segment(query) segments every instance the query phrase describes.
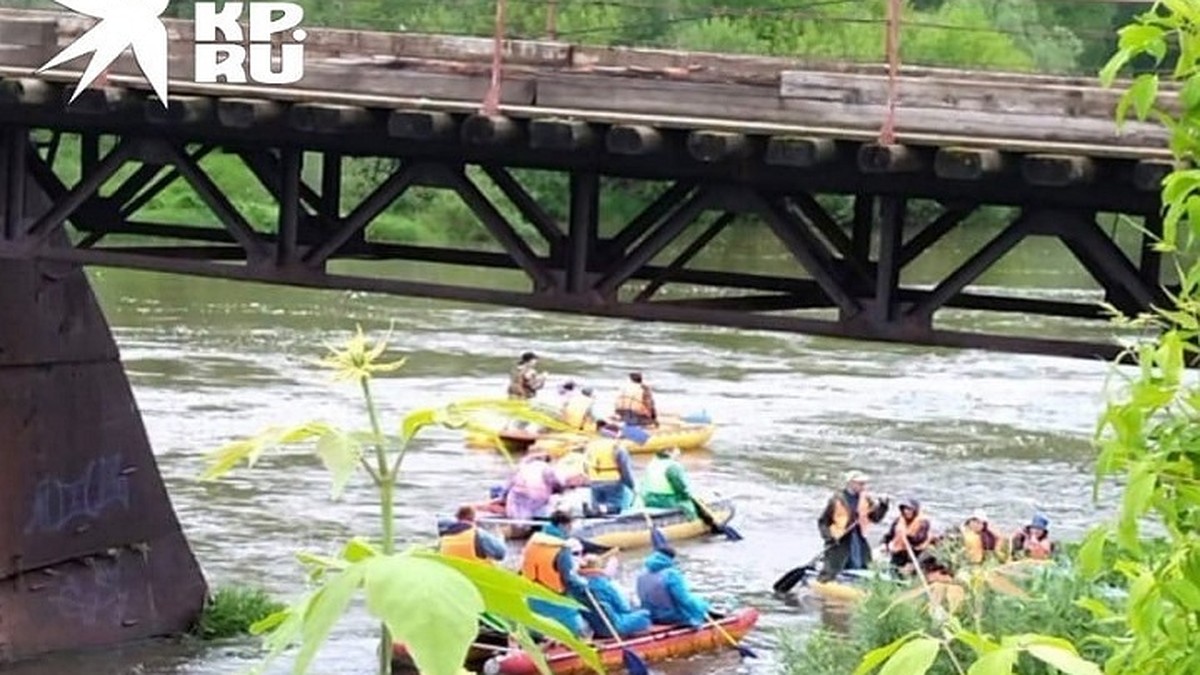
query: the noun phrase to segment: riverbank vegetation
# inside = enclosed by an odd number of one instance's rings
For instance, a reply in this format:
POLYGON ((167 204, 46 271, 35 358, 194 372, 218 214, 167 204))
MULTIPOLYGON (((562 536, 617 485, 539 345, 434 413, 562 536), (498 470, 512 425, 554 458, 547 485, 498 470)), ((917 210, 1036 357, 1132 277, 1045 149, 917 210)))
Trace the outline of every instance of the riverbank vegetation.
POLYGON ((273 614, 285 609, 286 605, 274 599, 264 590, 260 588, 236 586, 220 587, 208 598, 202 613, 193 630, 193 634, 203 640, 216 640, 250 634, 251 626, 273 614))
POLYGON ((1200 154, 1200 15, 1194 2, 1160 2, 1120 31, 1119 49, 1100 74, 1107 85, 1134 59, 1148 59, 1183 85, 1178 104, 1162 105, 1158 99, 1160 75, 1153 71, 1138 75, 1126 91, 1116 116, 1159 120, 1172 130, 1171 149, 1182 165, 1163 181, 1164 227, 1156 246, 1177 269, 1181 286, 1166 305, 1138 317, 1115 317, 1118 322, 1141 327, 1145 333, 1117 359, 1105 393, 1107 403, 1096 426, 1096 494, 1115 487, 1118 517, 1094 527, 1061 570, 1064 588, 1034 584, 1014 612, 996 604, 973 626, 948 612, 931 612, 923 619, 889 613, 886 595, 874 590, 847 637, 823 632, 787 652, 790 672, 821 672, 826 662, 836 662, 844 672, 858 662, 857 675, 875 672, 984 674, 1040 673, 1030 656, 1069 674, 1103 671, 1110 675, 1189 675, 1200 671, 1200 487, 1200 441, 1195 420, 1200 411, 1200 383, 1187 365, 1200 360, 1200 259, 1200 169, 1192 168, 1200 154), (1046 646, 1080 651, 1087 664, 1057 656, 1047 660, 1046 646), (1148 542, 1146 531, 1155 531, 1161 537, 1148 542))

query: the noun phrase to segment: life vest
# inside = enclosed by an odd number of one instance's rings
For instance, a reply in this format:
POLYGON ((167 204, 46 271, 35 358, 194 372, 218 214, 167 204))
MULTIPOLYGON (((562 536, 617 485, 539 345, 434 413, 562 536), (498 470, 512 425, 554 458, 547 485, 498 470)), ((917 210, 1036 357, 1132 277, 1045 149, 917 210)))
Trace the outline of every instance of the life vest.
POLYGON ((577 452, 569 452, 557 460, 554 466, 554 470, 561 483, 566 485, 579 483, 581 478, 588 476, 587 460, 584 454, 577 452))
POLYGON ((1048 533, 1043 539, 1037 541, 1029 531, 1023 531, 1024 536, 1023 539, 1022 550, 1029 558, 1041 560, 1050 558, 1052 551, 1052 544, 1051 539, 1048 533))
POLYGON ((556 592, 561 593, 565 592, 567 586, 555 566, 555 560, 560 551, 566 546, 566 541, 558 537, 541 532, 537 532, 532 535, 524 549, 521 575, 556 592))
POLYGON ((583 430, 587 427, 590 417, 589 413, 594 402, 592 398, 577 391, 568 398, 563 408, 562 415, 563 421, 573 429, 583 430))
POLYGON ((525 364, 519 364, 511 371, 508 393, 511 396, 525 399, 532 398, 536 395, 536 391, 531 387, 528 381, 528 375, 532 370, 532 366, 525 364))
POLYGON ((643 608, 647 609, 656 608, 662 610, 671 610, 674 606, 674 601, 666 587, 665 576, 669 568, 653 572, 648 571, 639 576, 636 582, 636 591, 643 608))
MULTIPOLYGON (((843 494, 839 492, 834 501, 834 511, 829 533, 836 539, 840 539, 848 530, 854 518, 850 511, 843 494)), ((871 508, 868 498, 864 495, 860 494, 858 501, 857 516, 859 533, 865 537, 870 524, 869 515, 871 508)))
POLYGON ((617 458, 617 441, 609 439, 597 439, 591 441, 587 444, 585 452, 587 459, 587 474, 592 483, 605 482, 618 482, 622 479, 617 458))
POLYGON ((630 381, 623 385, 617 396, 614 407, 615 412, 628 411, 640 416, 651 417, 652 413, 645 403, 645 389, 644 385, 630 381))
POLYGON ((518 493, 539 501, 545 501, 549 499, 552 493, 552 487, 546 484, 545 473, 548 464, 540 460, 535 460, 522 463, 518 468, 514 477, 512 489, 518 493))
POLYGON ((464 558, 469 560, 482 561, 487 559, 478 555, 476 544, 476 528, 473 526, 467 529, 457 533, 441 536, 439 544, 439 552, 443 555, 464 558))
POLYGON ((977 533, 964 524, 960 529, 963 543, 964 555, 968 562, 975 564, 981 564, 988 552, 998 557, 1002 555, 999 549, 999 538, 986 530, 981 533, 977 533), (991 534, 990 549, 985 541, 985 534, 991 534))
MULTIPOLYGON (((903 538, 914 537, 918 535, 920 530, 928 521, 925 517, 918 514, 912 521, 905 522, 902 515, 897 517, 893 525, 893 537, 889 544, 889 550, 894 553, 906 552, 906 546, 903 538)), ((929 533, 927 529, 925 539, 914 545, 910 545, 915 553, 921 551, 929 546, 929 533)))
POLYGON ((652 494, 670 496, 675 496, 675 490, 668 477, 669 468, 678 464, 674 460, 660 457, 656 457, 647 464, 643 490, 646 495, 652 494))

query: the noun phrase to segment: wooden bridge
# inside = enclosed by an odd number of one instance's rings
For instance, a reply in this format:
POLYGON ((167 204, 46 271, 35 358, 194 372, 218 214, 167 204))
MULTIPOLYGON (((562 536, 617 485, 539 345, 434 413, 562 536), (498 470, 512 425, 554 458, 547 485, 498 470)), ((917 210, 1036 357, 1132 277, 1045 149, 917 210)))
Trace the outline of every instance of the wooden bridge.
POLYGON ((885 341, 1096 357, 1115 354, 1115 344, 945 330, 934 323, 947 307, 1102 319, 1099 305, 972 293, 967 287, 1027 237, 1059 238, 1092 276, 1106 301, 1132 314, 1162 299, 1159 257, 1147 243, 1128 254, 1097 224, 1098 213, 1127 213, 1159 232, 1159 183, 1172 166, 1163 129, 1132 122, 1119 131, 1112 120, 1119 94, 1090 80, 878 66, 820 66, 795 60, 525 41, 504 42, 499 90, 492 88, 492 40, 308 28, 305 77, 289 87, 194 83, 190 24, 171 20, 170 96, 159 102, 127 53, 109 70, 103 82, 67 105, 83 64, 34 73, 90 24, 70 15, 0 11, 0 284, 0 439, 18 443, 0 456, 0 488, 7 520, 0 521, 0 579, 16 579, 0 587, 0 661, 85 642, 96 644, 178 628, 188 615, 168 596, 202 597, 204 584, 169 507, 109 331, 78 265, 105 265, 313 287, 356 289, 635 319, 693 322, 885 341), (492 250, 467 250, 372 240, 365 227, 417 185, 455 191, 495 241, 492 250), (760 218, 795 260, 796 274, 698 269, 688 265, 736 216, 760 218), (902 270, 982 206, 1014 206, 1012 222, 934 285, 901 284, 902 270), (455 284, 452 271, 429 281, 330 272, 329 263, 341 259, 418 261, 521 270, 528 287, 516 290, 455 284), (256 229, 198 163, 213 151, 239 157, 279 204, 278 222, 256 229), (116 620, 76 627, 43 598, 100 583, 95 552, 114 552, 110 579, 155 580, 114 586, 128 595, 116 620), (643 212, 611 233, 601 230, 601 177, 671 182, 643 212), (222 223, 220 227, 182 226, 135 218, 171 181, 185 180, 222 223), (350 157, 396 158, 399 166, 356 205, 344 203, 341 169, 350 157), (513 175, 521 167, 568 174, 570 212, 559 223, 513 175), (112 497, 83 514, 44 514, 54 490, 112 497), (537 235, 524 238, 478 185, 480 169, 537 235), (63 137, 80 136, 79 181, 67 185, 56 170, 63 137), (853 218, 840 223, 817 200, 818 195, 853 196, 853 218), (912 200, 935 200, 941 213, 927 222, 913 223, 912 200), (322 155, 319 186, 301 180, 306 152, 322 155), (665 300, 662 287, 677 283, 714 290, 665 300), (889 144, 878 141, 891 107, 895 133, 889 144), (121 519, 120 510, 141 503, 145 518, 121 519), (489 91, 500 93, 497 108, 480 109, 489 91), (126 164, 137 169, 114 181, 126 164))

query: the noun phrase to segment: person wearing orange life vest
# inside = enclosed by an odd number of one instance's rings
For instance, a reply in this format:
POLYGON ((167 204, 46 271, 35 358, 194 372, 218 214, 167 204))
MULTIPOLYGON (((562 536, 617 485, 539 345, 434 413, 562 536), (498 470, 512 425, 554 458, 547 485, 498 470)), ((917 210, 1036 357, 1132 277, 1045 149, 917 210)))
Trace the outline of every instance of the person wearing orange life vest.
POLYGON ((563 422, 575 430, 583 430, 595 424, 593 409, 595 402, 593 388, 585 387, 579 390, 569 393, 561 413, 563 422))
POLYGON ((653 396, 649 387, 643 383, 643 375, 639 372, 629 373, 629 381, 619 391, 614 406, 614 411, 620 420, 626 424, 647 427, 657 426, 657 414, 653 396))
POLYGON ((1034 516, 1031 523, 1020 530, 1012 537, 1011 550, 1013 559, 1028 558, 1038 560, 1050 559, 1056 550, 1055 544, 1051 539, 1048 532, 1049 522, 1044 514, 1039 513, 1034 516))
POLYGON ((1007 557, 1005 542, 1000 537, 990 530, 986 514, 979 510, 975 510, 968 518, 960 529, 964 556, 967 562, 976 565, 981 564, 989 557, 1002 563, 1007 557))
POLYGON ((502 561, 507 553, 506 543, 490 533, 478 528, 476 524, 476 513, 473 507, 465 505, 458 509, 455 522, 439 530, 439 552, 444 555, 457 557, 478 561, 502 561))
POLYGON ((866 533, 872 523, 879 523, 885 516, 889 507, 889 500, 885 495, 876 500, 867 494, 868 476, 858 471, 851 471, 846 477, 846 487, 832 495, 817 522, 819 531, 825 543, 824 561, 818 580, 822 582, 831 581, 845 569, 866 569, 871 561, 871 552, 866 533))
POLYGON ((931 526, 929 520, 920 513, 920 503, 916 499, 908 498, 899 504, 900 514, 895 520, 883 538, 883 542, 891 558, 891 564, 896 568, 902 570, 910 569, 917 562, 909 552, 910 547, 913 554, 919 555, 932 545, 931 526))
MULTIPOLYGON (((556 593, 568 596, 585 595, 586 582, 579 576, 573 554, 573 548, 582 553, 582 544, 569 538, 572 527, 572 517, 568 513, 557 511, 551 515, 550 523, 531 536, 524 549, 520 575, 556 593)), ((531 611, 558 622, 578 636, 583 636, 588 629, 582 614, 576 609, 554 604, 531 597, 528 601, 531 611)))
MULTIPOLYGON (((592 498, 592 510, 607 515, 617 514, 626 509, 632 501, 635 487, 630 455, 622 440, 602 436, 588 442, 585 451, 588 475, 592 498)), ((597 424, 597 431, 603 433, 608 425, 600 420, 597 424)))

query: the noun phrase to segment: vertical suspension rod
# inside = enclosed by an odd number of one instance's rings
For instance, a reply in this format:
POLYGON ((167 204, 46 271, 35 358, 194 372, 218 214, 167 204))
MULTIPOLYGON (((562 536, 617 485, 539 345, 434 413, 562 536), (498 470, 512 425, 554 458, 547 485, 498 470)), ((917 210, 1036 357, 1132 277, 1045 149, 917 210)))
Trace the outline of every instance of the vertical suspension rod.
POLYGON ((898 83, 901 6, 902 0, 888 0, 885 42, 885 48, 888 65, 888 77, 887 96, 888 108, 884 123, 880 133, 880 145, 893 145, 895 138, 895 115, 898 83))

